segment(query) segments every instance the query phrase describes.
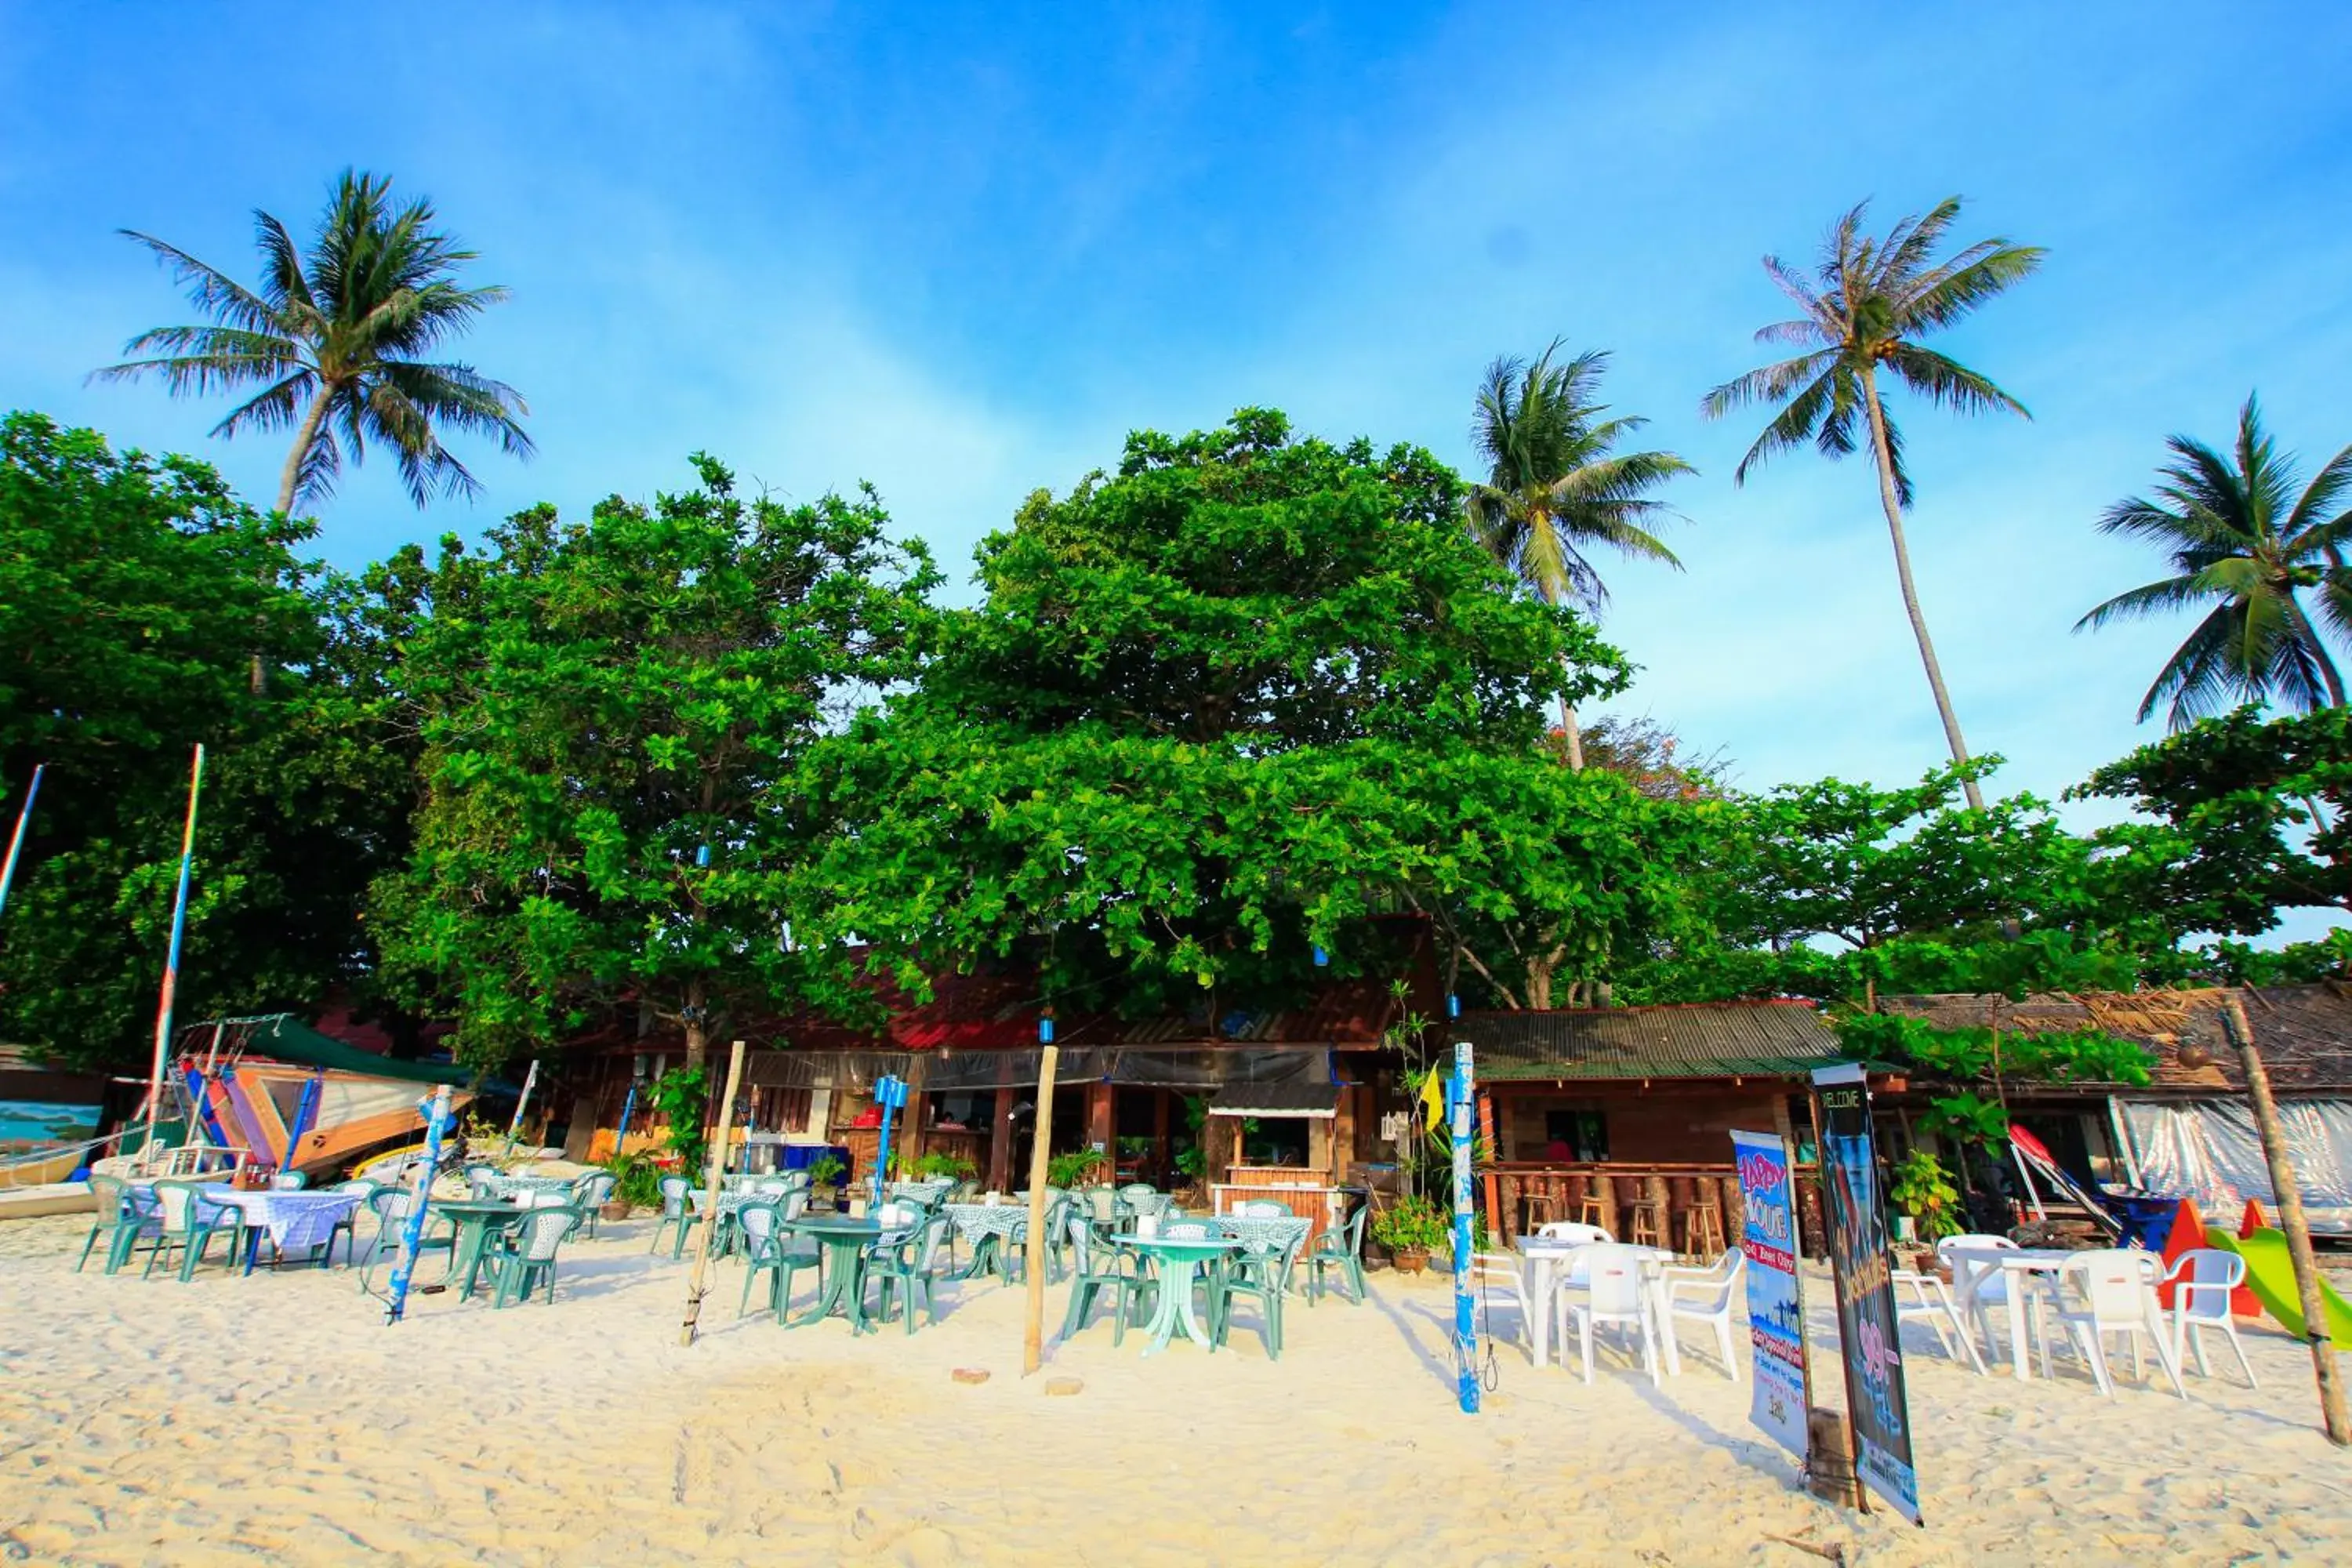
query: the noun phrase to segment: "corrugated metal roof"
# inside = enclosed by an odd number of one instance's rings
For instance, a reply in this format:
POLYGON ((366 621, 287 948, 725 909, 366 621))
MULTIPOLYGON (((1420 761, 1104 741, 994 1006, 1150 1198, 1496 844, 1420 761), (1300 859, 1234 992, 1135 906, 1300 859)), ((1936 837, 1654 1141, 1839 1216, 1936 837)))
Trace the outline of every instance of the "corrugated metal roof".
POLYGON ((1800 1076, 1845 1058, 1836 1038, 1811 1004, 1791 1000, 1585 1010, 1468 1013, 1443 1026, 1442 1040, 1467 1040, 1474 1046, 1475 1075, 1483 1081, 1556 1079, 1602 1080, 1800 1076))

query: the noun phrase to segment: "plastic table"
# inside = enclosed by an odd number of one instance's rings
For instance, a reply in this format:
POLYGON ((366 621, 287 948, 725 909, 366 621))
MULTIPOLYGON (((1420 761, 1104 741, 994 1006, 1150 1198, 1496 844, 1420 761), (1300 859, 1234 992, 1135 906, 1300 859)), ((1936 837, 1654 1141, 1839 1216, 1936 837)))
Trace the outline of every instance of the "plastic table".
POLYGON ((458 1200, 431 1202, 426 1217, 436 1214, 451 1220, 456 1232, 444 1283, 459 1281, 461 1300, 470 1297, 482 1257, 492 1232, 514 1226, 530 1212, 514 1204, 492 1200, 458 1200))
POLYGON ((1018 1204, 989 1205, 980 1204, 947 1205, 941 1209, 972 1249, 972 1260, 957 1279, 969 1279, 984 1271, 994 1272, 1009 1281, 1012 1268, 1005 1249, 1015 1232, 1025 1226, 1028 1215, 1026 1201, 1018 1204))
POLYGON ((1213 1345, 1199 1321, 1192 1303, 1192 1287, 1200 1266, 1238 1250, 1243 1243, 1230 1237, 1173 1238, 1163 1237, 1116 1236, 1112 1242, 1154 1258, 1160 1268, 1153 1321, 1146 1327, 1152 1339, 1144 1354, 1167 1349, 1179 1324, 1192 1342, 1213 1351, 1213 1345))
POLYGON ((854 1334, 868 1331, 863 1303, 866 1248, 884 1233, 877 1221, 838 1215, 805 1215, 783 1222, 779 1230, 816 1239, 824 1252, 820 1263, 821 1293, 817 1303, 801 1317, 788 1321, 787 1327, 806 1326, 838 1311, 849 1321, 854 1334))
MULTIPOLYGON (((2004 1295, 2012 1374, 2021 1381, 2031 1375, 2026 1342, 2025 1298, 2031 1289, 2053 1289, 2063 1263, 2076 1254, 2067 1249, 2031 1248, 2001 1248, 1957 1245, 1945 1249, 1953 1265, 1962 1305, 1973 1314, 1981 1315, 1976 1296, 1997 1275, 2008 1276, 2004 1295)), ((1988 1353, 1996 1349, 1989 1342, 1988 1353)))
POLYGON ((256 1267, 259 1239, 267 1231, 281 1261, 289 1251, 322 1249, 331 1237, 334 1226, 360 1205, 362 1194, 289 1189, 238 1190, 225 1184, 206 1184, 205 1189, 212 1202, 241 1210, 247 1228, 244 1273, 249 1276, 256 1267))

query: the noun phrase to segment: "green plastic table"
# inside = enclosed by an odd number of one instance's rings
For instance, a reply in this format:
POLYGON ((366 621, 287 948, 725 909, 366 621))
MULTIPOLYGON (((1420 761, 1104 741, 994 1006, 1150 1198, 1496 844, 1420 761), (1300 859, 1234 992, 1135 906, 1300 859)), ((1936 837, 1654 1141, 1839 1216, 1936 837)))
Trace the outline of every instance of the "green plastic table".
POLYGON ((854 1333, 868 1331, 863 1303, 865 1248, 883 1233, 877 1221, 837 1215, 804 1215, 783 1223, 779 1228, 784 1232, 814 1238, 824 1250, 820 1267, 822 1288, 818 1302, 800 1317, 788 1321, 787 1327, 805 1326, 837 1312, 848 1319, 854 1333))
POLYGON ((459 1282, 461 1300, 469 1297, 490 1233, 518 1224, 530 1211, 509 1203, 491 1200, 432 1201, 427 1215, 447 1217, 456 1226, 449 1268, 443 1280, 459 1282))
POLYGON ((1213 1350, 1213 1342, 1197 1318, 1192 1302, 1192 1288, 1199 1267, 1237 1250, 1242 1244, 1232 1237, 1177 1238, 1121 1235, 1111 1238, 1115 1244, 1159 1260, 1160 1277, 1153 1319, 1146 1329, 1152 1338, 1145 1354, 1166 1350, 1180 1321, 1185 1333, 1194 1343, 1213 1350))

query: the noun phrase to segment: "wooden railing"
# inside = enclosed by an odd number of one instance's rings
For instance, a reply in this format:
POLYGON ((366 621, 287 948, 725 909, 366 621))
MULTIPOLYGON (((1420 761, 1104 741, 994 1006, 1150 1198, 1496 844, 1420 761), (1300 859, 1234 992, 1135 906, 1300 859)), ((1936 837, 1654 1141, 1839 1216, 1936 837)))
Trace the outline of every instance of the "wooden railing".
MULTIPOLYGON (((1662 1228, 1656 1243, 1678 1251, 1711 1254, 1718 1247, 1737 1245, 1745 1217, 1735 1167, 1729 1163, 1652 1163, 1609 1162, 1560 1163, 1496 1163, 1482 1169, 1491 1200, 1490 1226, 1507 1246, 1525 1230, 1549 1220, 1592 1220, 1621 1240, 1633 1241, 1637 1202, 1651 1204, 1647 1217, 1662 1228), (1699 1221, 1695 1246, 1692 1216, 1702 1210, 1712 1214, 1715 1247, 1707 1247, 1706 1221, 1699 1221)), ((1799 1166, 1794 1178, 1804 1254, 1818 1257, 1822 1230, 1818 1175, 1815 1166, 1799 1166)))

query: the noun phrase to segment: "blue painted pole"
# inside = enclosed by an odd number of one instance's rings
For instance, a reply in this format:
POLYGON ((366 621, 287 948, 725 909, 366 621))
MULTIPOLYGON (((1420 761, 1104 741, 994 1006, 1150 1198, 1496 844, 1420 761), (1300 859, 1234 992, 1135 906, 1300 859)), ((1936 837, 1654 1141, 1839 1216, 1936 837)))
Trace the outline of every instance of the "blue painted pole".
POLYGON ((324 1075, 315 1072, 303 1085, 294 1117, 289 1126, 285 1152, 278 1164, 281 1171, 294 1168, 299 1140, 309 1131, 316 1113, 322 1091, 324 1075))
POLYGON ((616 1157, 625 1151, 626 1134, 633 1118, 634 1108, 638 1092, 638 1082, 633 1079, 626 1095, 614 1152, 616 1157))
POLYGON ((168 1063, 178 971, 183 946, 192 869, 194 838, 197 826, 205 748, 200 742, 194 749, 190 787, 166 966, 161 989, 149 1091, 146 1145, 141 1157, 151 1169, 166 1067, 168 1063))
POLYGON ((388 1327, 401 1321, 423 1237, 433 1183, 438 1171, 444 1134, 452 1118, 452 1089, 445 1083, 437 1090, 426 1108, 428 1119, 423 1162, 415 1196, 404 1226, 401 1253, 392 1279, 385 1322, 388 1327))
POLYGON ((14 828, 4 863, 0 861, 0 911, 5 910, 30 817, 46 768, 46 763, 36 764, 25 802, 14 828))
POLYGON ((1455 1065, 1448 1085, 1454 1192, 1454 1277, 1455 1305, 1454 1340, 1459 1406, 1465 1415, 1478 1413, 1480 1398, 1477 1373, 1475 1304, 1468 1281, 1473 1253, 1474 1214, 1471 1180, 1471 1154, 1474 1140, 1472 1047, 1465 1041, 1455 1045, 1455 1065))

